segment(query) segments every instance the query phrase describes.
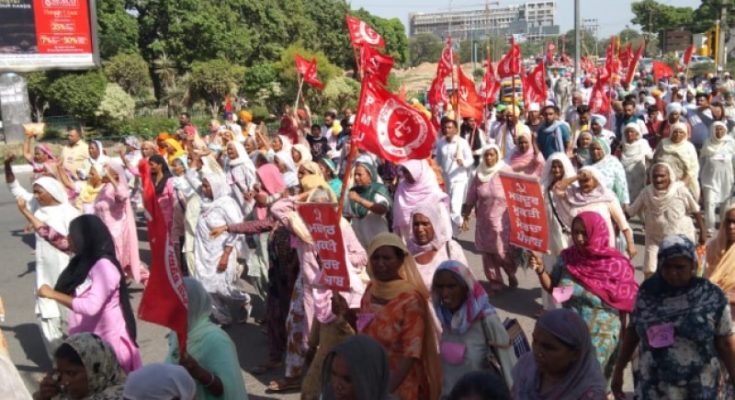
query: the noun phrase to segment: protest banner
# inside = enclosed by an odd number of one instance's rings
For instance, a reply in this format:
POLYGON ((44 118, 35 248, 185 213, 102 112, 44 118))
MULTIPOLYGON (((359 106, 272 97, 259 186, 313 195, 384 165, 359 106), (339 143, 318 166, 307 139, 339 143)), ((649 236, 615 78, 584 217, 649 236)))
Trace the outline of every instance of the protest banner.
POLYGON ((314 241, 322 268, 317 278, 317 284, 332 289, 345 291, 351 289, 346 261, 346 254, 340 226, 340 218, 337 212, 337 204, 331 203, 300 203, 297 208, 314 241))
POLYGON ((541 186, 536 177, 503 172, 500 172, 500 178, 505 192, 511 226, 510 241, 512 245, 536 252, 547 253, 549 244, 547 220, 541 186))

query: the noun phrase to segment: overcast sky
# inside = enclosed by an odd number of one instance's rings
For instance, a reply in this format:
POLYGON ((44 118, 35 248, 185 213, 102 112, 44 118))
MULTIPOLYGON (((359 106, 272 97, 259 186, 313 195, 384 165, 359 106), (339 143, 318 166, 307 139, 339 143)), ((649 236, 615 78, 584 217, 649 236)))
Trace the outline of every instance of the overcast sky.
MULTIPOLYGON (((380 16, 389 18, 398 17, 407 25, 407 17, 410 12, 433 12, 449 10, 451 2, 451 9, 471 9, 484 8, 485 0, 351 0, 352 7, 356 9, 361 7, 380 16)), ((630 22, 633 17, 630 6, 633 0, 580 0, 581 8, 581 19, 598 18, 600 37, 609 36, 624 29, 627 24, 636 29, 630 22)), ((556 16, 557 22, 563 32, 573 28, 574 20, 574 0, 556 0, 557 10, 556 16)), ((698 7, 701 2, 697 0, 657 0, 661 3, 677 6, 688 6, 694 8, 698 7)), ((500 5, 523 4, 523 0, 499 0, 500 5)))

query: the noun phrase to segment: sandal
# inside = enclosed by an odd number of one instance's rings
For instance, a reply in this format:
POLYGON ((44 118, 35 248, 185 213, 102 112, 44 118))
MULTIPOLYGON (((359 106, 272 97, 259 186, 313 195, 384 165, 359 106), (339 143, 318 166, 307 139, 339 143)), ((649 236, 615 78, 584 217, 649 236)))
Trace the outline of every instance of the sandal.
POLYGON ((301 387, 301 383, 298 379, 294 380, 293 378, 284 378, 284 379, 273 381, 271 381, 266 389, 266 393, 282 393, 295 391, 299 391, 301 387))

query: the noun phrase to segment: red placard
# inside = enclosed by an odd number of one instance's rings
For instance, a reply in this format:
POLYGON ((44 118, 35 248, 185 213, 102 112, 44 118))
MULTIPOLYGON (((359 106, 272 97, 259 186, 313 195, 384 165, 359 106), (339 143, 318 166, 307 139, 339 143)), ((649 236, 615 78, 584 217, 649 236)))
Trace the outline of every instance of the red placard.
POLYGON ((300 203, 297 208, 299 213, 309 230, 314 241, 314 246, 316 247, 322 268, 316 280, 317 284, 321 285, 327 288, 345 291, 350 289, 350 283, 345 255, 345 248, 340 227, 340 218, 337 214, 337 205, 333 203, 300 203))
POLYGON ((510 241, 512 245, 533 251, 545 253, 548 251, 548 231, 547 220, 541 186, 536 177, 510 173, 500 172, 500 177, 505 193, 511 225, 510 241))
POLYGON ((38 51, 42 54, 62 53, 66 54, 75 53, 92 53, 92 39, 90 31, 89 12, 87 0, 33 0, 38 51))

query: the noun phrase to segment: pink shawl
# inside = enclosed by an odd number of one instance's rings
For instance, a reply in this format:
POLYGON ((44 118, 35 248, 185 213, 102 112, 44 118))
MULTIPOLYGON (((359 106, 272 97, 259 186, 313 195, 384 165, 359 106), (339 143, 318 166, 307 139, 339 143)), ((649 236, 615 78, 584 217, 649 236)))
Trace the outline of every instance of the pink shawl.
POLYGON ((581 212, 575 219, 580 219, 584 224, 587 236, 587 246, 582 249, 574 245, 562 251, 560 256, 564 263, 565 267, 575 280, 610 306, 620 311, 632 312, 638 290, 638 286, 634 276, 634 269, 629 259, 616 249, 609 246, 609 233, 607 225, 603 217, 594 212, 581 212))
MULTIPOLYGON (((283 192, 286 188, 282 175, 277 166, 273 164, 265 164, 256 169, 256 174, 261 184, 261 188, 260 192, 268 195, 272 195, 283 192)), ((256 214, 258 220, 263 220, 267 214, 267 206, 256 205, 256 214)))
POLYGON ((520 153, 517 148, 513 152, 510 161, 510 165, 515 172, 540 177, 543 170, 544 164, 543 154, 539 153, 534 153, 533 147, 529 147, 525 154, 520 153))
POLYGON ((408 227, 411 223, 410 219, 413 212, 416 207, 423 203, 438 203, 443 200, 448 206, 448 197, 441 189, 438 184, 436 177, 432 169, 426 160, 409 160, 399 164, 405 168, 414 180, 414 183, 410 183, 405 179, 402 178, 396 189, 393 211, 393 220, 394 230, 398 231, 403 227, 408 227))

